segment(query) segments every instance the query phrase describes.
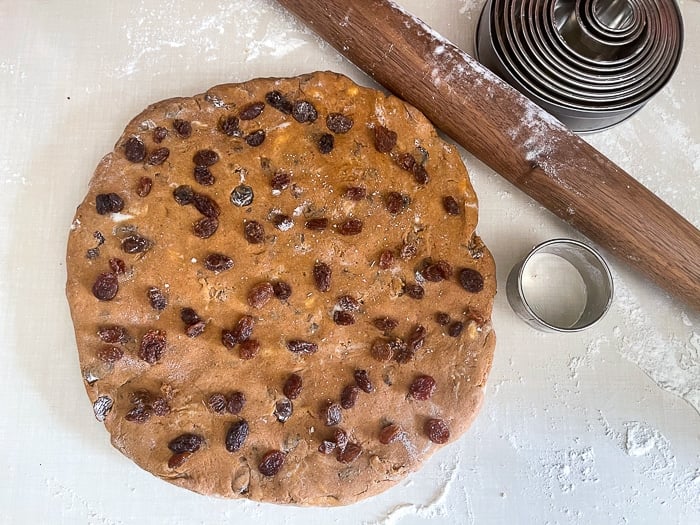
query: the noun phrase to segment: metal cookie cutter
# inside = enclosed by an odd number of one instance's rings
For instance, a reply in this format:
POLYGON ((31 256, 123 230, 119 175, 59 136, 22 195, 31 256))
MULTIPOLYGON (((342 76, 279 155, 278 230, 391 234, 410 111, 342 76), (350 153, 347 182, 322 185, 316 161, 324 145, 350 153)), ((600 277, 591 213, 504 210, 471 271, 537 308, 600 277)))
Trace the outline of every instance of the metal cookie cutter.
POLYGON ((613 296, 613 282, 611 272, 603 259, 595 250, 583 243, 569 239, 553 239, 536 246, 526 257, 511 270, 507 282, 507 298, 513 310, 529 324, 539 330, 551 332, 576 332, 592 326, 603 317, 610 307, 613 296))
POLYGON ((574 131, 585 132, 601 130, 621 122, 636 112, 668 82, 680 60, 683 38, 683 27, 680 10, 675 0, 489 0, 483 9, 477 29, 475 51, 477 59, 529 98, 556 117, 574 131))

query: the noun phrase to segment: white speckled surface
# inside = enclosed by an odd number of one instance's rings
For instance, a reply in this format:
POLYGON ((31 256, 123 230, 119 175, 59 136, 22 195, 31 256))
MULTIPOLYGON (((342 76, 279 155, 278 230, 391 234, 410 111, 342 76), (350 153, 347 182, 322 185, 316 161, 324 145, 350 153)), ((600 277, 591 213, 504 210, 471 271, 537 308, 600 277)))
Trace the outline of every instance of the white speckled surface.
MULTIPOLYGON (((129 0, 119 3, 79 1, 47 2, 0 2, 0 115, 4 122, 0 150, 0 301, 0 396, 0 467, 5 474, 0 499, 0 523, 237 523, 381 523, 405 525, 423 523, 605 523, 616 524, 699 523, 700 515, 700 312, 692 312, 611 259, 617 292, 610 314, 592 330, 572 335, 536 333, 511 312, 503 287, 509 269, 532 245, 553 237, 578 235, 467 153, 463 153, 481 202, 480 233, 496 257, 500 282, 494 317, 499 339, 485 406, 471 431, 394 489, 368 501, 337 510, 301 509, 205 498, 169 485, 143 472, 109 445, 108 435, 94 419, 81 382, 73 336, 64 295, 66 236, 74 210, 100 157, 110 150, 128 120, 151 102, 168 97, 198 93, 215 84, 261 76, 287 76, 318 69, 333 69, 369 86, 369 79, 270 0, 220 1, 129 0)), ((700 38, 700 1, 680 1, 686 28, 685 54, 673 81, 636 116, 614 129, 586 138, 696 225, 700 226, 700 38)), ((469 52, 482 0, 401 0, 400 4, 469 52)))

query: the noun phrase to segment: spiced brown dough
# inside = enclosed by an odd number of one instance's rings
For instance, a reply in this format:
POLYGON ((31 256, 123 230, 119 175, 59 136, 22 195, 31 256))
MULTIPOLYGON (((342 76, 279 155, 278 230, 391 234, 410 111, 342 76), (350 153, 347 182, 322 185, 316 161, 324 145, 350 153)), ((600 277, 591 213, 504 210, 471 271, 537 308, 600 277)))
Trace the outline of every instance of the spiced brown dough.
POLYGON ((98 420, 103 421, 115 447, 146 470, 170 482, 203 494, 302 505, 343 505, 371 496, 397 483, 446 442, 454 441, 467 430, 480 405, 496 342, 490 319, 496 285, 493 258, 476 234, 477 200, 458 152, 441 138, 421 113, 398 98, 359 86, 342 75, 325 72, 284 79, 259 79, 214 87, 205 94, 156 102, 130 122, 112 152, 100 162, 73 222, 67 249, 67 289, 85 385, 98 420))

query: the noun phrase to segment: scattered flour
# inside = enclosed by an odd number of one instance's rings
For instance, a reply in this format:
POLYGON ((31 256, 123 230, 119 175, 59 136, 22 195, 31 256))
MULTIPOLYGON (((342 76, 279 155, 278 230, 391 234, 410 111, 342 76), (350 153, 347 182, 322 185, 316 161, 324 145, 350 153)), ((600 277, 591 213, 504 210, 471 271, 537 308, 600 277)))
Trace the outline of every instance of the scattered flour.
POLYGON ((547 482, 550 486, 549 494, 553 499, 552 483, 556 482, 561 493, 566 494, 574 492, 579 484, 592 484, 600 482, 595 463, 595 454, 592 447, 585 447, 581 449, 571 449, 554 451, 542 459, 542 469, 549 477, 547 482))

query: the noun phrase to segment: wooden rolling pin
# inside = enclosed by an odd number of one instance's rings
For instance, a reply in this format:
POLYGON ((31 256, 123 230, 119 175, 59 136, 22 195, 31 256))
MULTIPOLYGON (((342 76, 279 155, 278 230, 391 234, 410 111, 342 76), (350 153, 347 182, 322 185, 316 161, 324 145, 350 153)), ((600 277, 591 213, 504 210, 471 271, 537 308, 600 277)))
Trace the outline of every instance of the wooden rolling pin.
POLYGON ((700 312, 700 231, 618 166, 458 48, 392 2, 385 0, 277 0, 350 60, 387 88, 419 109, 441 129, 483 162, 592 240, 627 262, 666 290, 700 312))

